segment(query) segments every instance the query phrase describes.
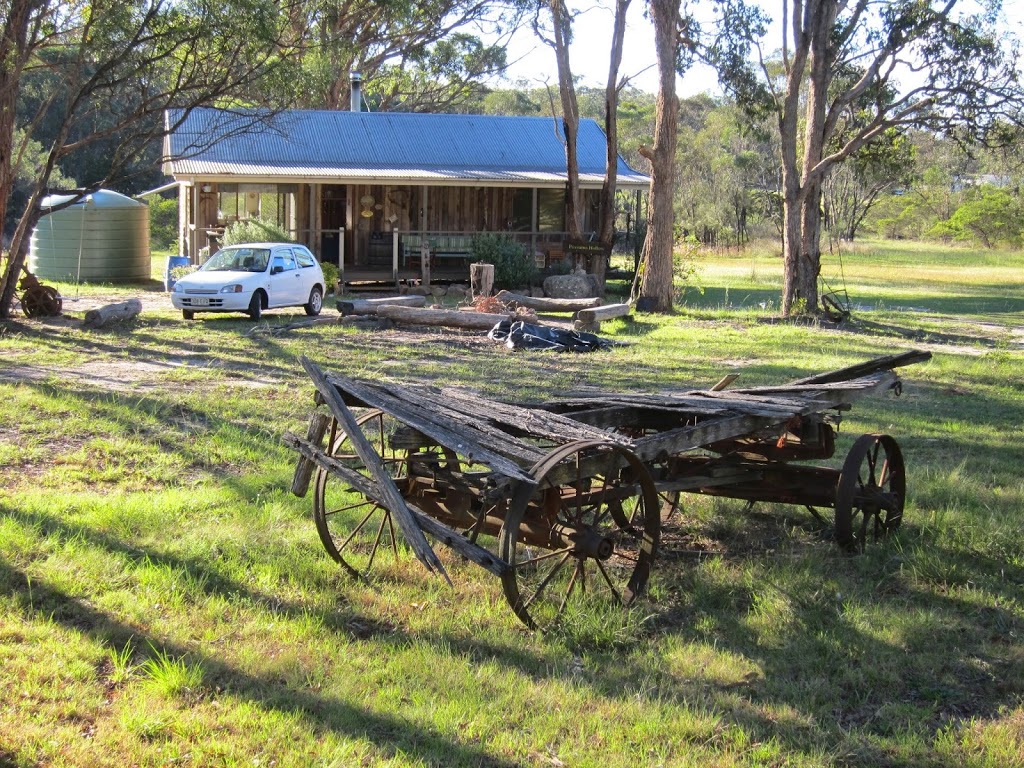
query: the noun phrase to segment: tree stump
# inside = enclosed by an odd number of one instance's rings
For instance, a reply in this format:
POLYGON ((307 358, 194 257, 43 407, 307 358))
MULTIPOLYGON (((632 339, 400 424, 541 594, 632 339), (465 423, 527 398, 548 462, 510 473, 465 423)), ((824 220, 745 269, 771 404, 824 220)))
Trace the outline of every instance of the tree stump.
POLYGON ((492 292, 494 283, 494 264, 475 263, 470 265, 471 289, 471 299, 490 296, 492 292))

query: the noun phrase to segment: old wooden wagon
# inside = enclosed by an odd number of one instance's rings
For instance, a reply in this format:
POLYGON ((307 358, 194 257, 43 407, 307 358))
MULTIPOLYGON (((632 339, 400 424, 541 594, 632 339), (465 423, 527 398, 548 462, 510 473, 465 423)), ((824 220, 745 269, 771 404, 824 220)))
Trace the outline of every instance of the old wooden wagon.
POLYGON ((660 538, 662 518, 673 510, 682 492, 801 505, 822 519, 828 509, 839 545, 855 552, 900 525, 906 493, 904 462, 894 437, 871 433, 857 439, 839 469, 804 462, 828 459, 834 454, 837 416, 862 396, 885 391, 900 392, 901 382, 892 369, 930 358, 930 353, 912 351, 775 387, 728 389, 726 380, 710 390, 675 391, 656 395, 600 393, 526 406, 500 402, 459 389, 355 380, 302 361, 315 386, 317 406, 305 437, 286 433, 285 442, 301 453, 292 489, 301 497, 313 486, 313 517, 326 552, 356 577, 365 577, 384 556, 399 552, 399 534, 427 568, 448 576, 427 535, 499 577, 514 613, 529 627, 547 627, 568 610, 586 610, 594 604, 631 604, 646 586, 660 538))

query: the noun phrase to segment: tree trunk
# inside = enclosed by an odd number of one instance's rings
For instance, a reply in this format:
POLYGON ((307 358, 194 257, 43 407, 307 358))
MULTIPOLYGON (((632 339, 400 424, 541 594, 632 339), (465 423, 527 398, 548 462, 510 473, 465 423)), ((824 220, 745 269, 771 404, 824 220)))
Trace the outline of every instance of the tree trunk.
POLYGON ((787 87, 780 124, 783 146, 784 206, 784 238, 783 247, 785 268, 782 313, 787 317, 795 312, 816 314, 819 310, 818 281, 820 258, 822 177, 814 172, 823 158, 828 106, 828 86, 832 79, 832 36, 838 13, 838 0, 814 0, 801 17, 800 23, 807 22, 800 35, 794 35, 796 49, 787 71, 787 87), (800 103, 801 87, 806 81, 805 125, 802 146, 802 167, 798 170, 797 124, 796 119, 800 103))
POLYGON ((627 11, 631 0, 617 0, 608 75, 605 94, 606 172, 599 199, 599 241, 605 252, 592 259, 590 272, 597 276, 599 285, 604 289, 607 261, 606 254, 610 254, 615 242, 615 199, 617 184, 618 150, 617 122, 618 88, 618 73, 621 63, 627 11))
POLYGON ((673 278, 674 266, 674 186, 679 103, 676 92, 676 63, 679 50, 681 21, 679 0, 651 0, 649 6, 655 29, 655 41, 660 77, 653 148, 641 147, 641 153, 651 162, 651 180, 648 208, 648 225, 641 258, 641 266, 636 275, 633 292, 639 306, 649 311, 668 312, 672 310, 674 298, 673 278))
MULTIPOLYGON (((13 189, 16 169, 13 164, 15 115, 21 76, 29 50, 29 23, 35 3, 30 0, 13 0, 9 3, 7 17, 0 32, 0 236, 5 222, 9 200, 13 189)), ((0 275, 0 318, 9 317, 14 294, 24 257, 18 258, 13 247, 4 264, 4 271, 0 275)))
POLYGON ((564 136, 566 151, 567 173, 566 229, 571 240, 582 240, 582 223, 578 165, 578 151, 577 142, 579 119, 578 105, 569 57, 569 48, 572 38, 572 20, 564 0, 550 0, 549 6, 551 14, 554 34, 553 47, 556 57, 558 74, 564 136))

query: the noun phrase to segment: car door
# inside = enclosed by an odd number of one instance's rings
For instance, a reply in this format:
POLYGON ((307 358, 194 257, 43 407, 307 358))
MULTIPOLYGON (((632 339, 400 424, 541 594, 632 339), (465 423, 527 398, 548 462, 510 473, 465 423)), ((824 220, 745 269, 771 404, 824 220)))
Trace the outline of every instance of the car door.
POLYGON ((296 246, 292 249, 296 260, 298 270, 302 278, 301 282, 302 286, 301 291, 303 304, 307 301, 313 288, 317 285, 323 282, 322 270, 320 270, 314 256, 306 249, 300 246, 296 246))
POLYGON ((275 249, 272 257, 270 271, 268 306, 273 307, 292 306, 305 303, 306 298, 299 295, 302 289, 302 278, 296 266, 296 262, 291 249, 275 249))

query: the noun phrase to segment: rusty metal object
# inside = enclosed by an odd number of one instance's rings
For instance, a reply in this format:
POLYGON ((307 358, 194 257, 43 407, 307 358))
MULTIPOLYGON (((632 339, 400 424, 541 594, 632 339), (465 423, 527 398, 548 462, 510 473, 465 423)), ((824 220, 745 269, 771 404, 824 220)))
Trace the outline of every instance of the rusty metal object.
POLYGON ((906 482, 904 461, 897 443, 891 436, 882 434, 864 434, 855 442, 845 460, 835 492, 835 535, 839 544, 850 551, 859 552, 863 551, 869 537, 877 541, 900 526, 906 497, 906 482))
POLYGON ((35 275, 26 271, 19 281, 19 287, 22 291, 20 299, 23 313, 29 318, 59 316, 62 311, 62 299, 57 289, 42 284, 35 275))
POLYGON ((660 537, 660 520, 657 491, 647 469, 632 452, 620 445, 586 440, 558 447, 530 470, 538 491, 523 483, 513 498, 499 540, 499 554, 510 566, 502 580, 505 597, 518 617, 531 628, 544 629, 558 621, 567 609, 585 609, 590 601, 628 606, 644 591, 660 537), (548 477, 557 477, 559 482, 553 485, 546 482, 548 477))

